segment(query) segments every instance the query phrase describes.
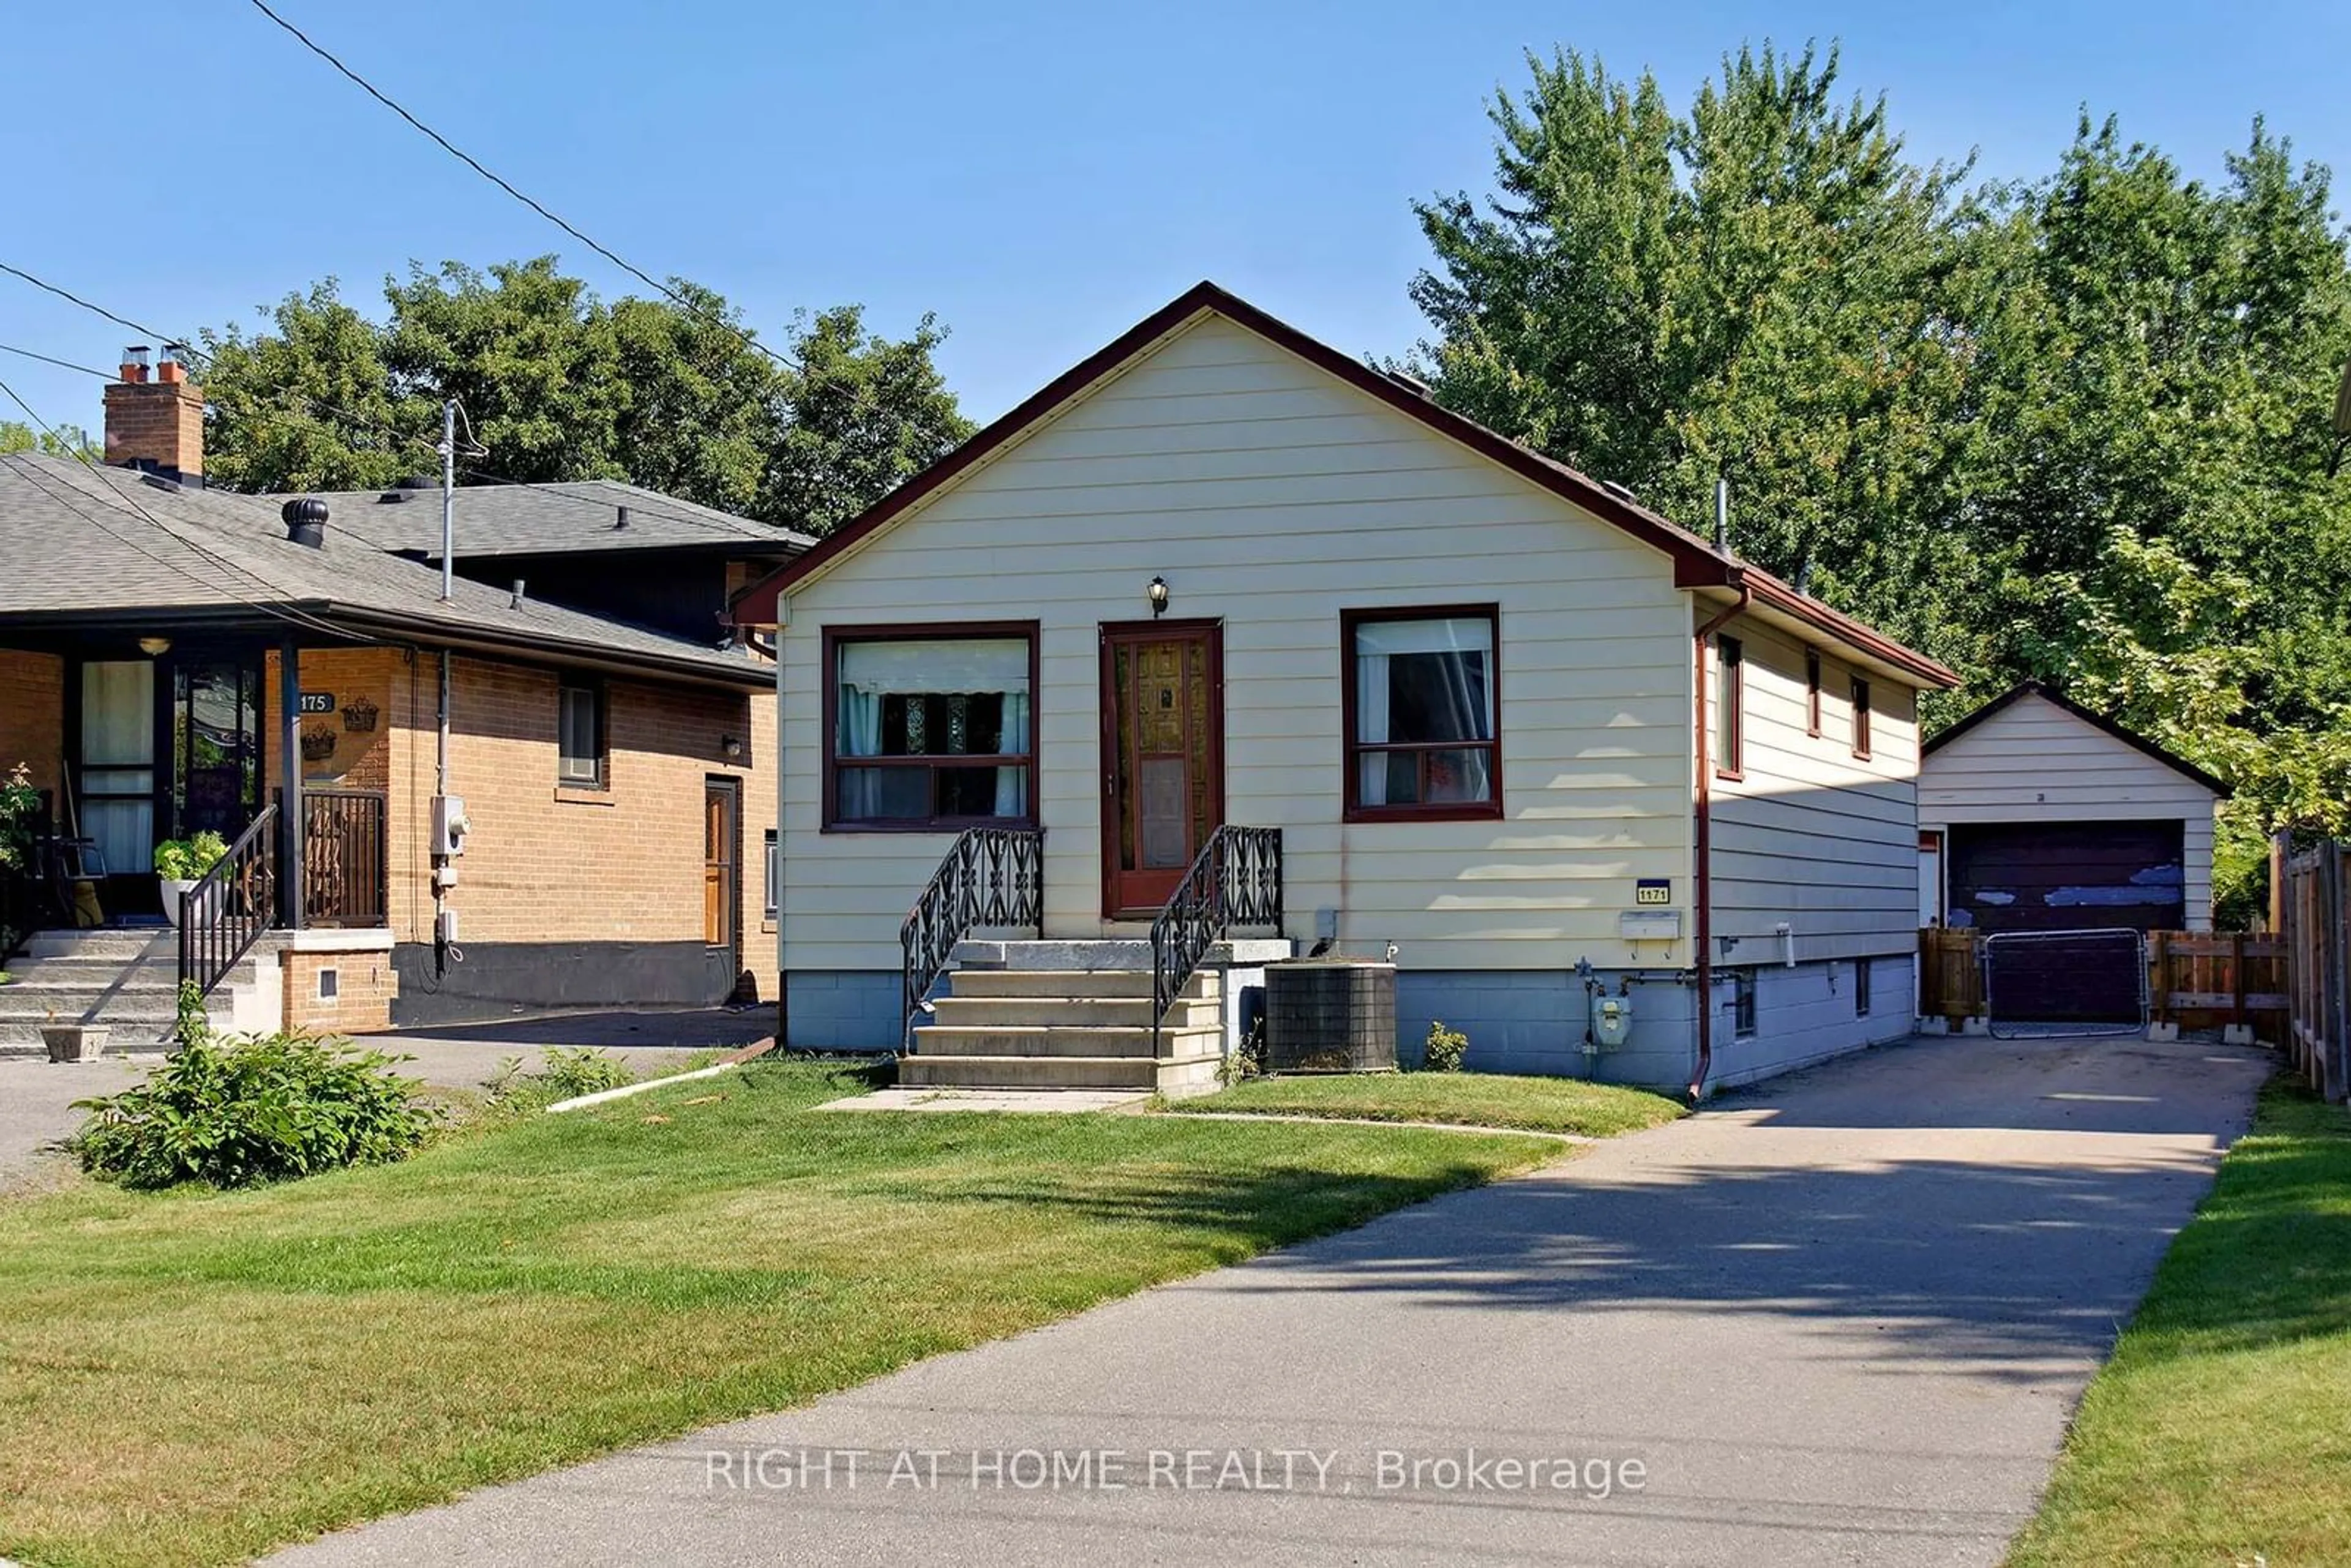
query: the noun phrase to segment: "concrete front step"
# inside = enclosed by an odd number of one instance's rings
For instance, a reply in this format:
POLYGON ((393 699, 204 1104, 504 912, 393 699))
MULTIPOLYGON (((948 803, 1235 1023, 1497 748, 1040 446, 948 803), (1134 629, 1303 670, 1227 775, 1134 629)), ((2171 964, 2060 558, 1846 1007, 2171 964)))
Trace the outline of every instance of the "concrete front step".
POLYGON ((22 956, 26 960, 56 958, 81 958, 126 963, 143 956, 169 956, 176 960, 178 932, 168 928, 136 927, 125 929, 99 928, 84 931, 40 931, 27 938, 22 956))
MULTIPOLYGON (((980 1027, 926 1025, 914 1030, 914 1053, 969 1056, 1032 1056, 1050 1059, 1085 1057, 1150 1059, 1154 1056, 1153 1038, 1148 1027, 1121 1026, 994 1025, 980 1027)), ((1221 1029, 1212 1026, 1162 1030, 1158 1048, 1164 1058, 1221 1051, 1221 1029)))
MULTIPOLYGON (((1140 969, 1147 974, 1154 967, 1150 941, 1139 938, 1014 939, 966 939, 952 955, 957 967, 1040 970, 1079 970, 1140 969)), ((1288 939, 1233 937, 1214 944, 1203 959, 1208 967, 1249 967, 1292 956, 1295 947, 1288 939)))
POLYGON ((1153 975, 1146 970, 1011 970, 960 967, 948 974, 951 996, 967 998, 1141 998, 1147 1002, 1153 992, 1153 975))
MULTIPOLYGON (((1136 997, 1099 998, 1059 994, 1013 997, 950 995, 934 1002, 935 1024, 975 1028, 995 1026, 1121 1026, 1147 1030, 1152 1023, 1153 1003, 1148 994, 1136 997)), ((1186 998, 1177 999, 1161 1022, 1168 1028, 1215 1027, 1221 1021, 1221 1008, 1216 998, 1186 998)))
POLYGON ((899 1082, 902 1087, 1022 1090, 1133 1090, 1182 1096, 1214 1089, 1220 1054, 1195 1055, 1158 1061, 1146 1056, 1065 1057, 927 1054, 918 1051, 899 1063, 899 1082))

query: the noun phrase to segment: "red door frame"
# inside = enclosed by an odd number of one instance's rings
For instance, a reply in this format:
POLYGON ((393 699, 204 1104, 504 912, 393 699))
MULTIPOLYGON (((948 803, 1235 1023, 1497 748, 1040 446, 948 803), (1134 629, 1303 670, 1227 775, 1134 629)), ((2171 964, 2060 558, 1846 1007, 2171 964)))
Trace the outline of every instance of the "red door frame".
MULTIPOLYGON (((1212 833, 1225 820, 1224 737, 1225 717, 1222 627, 1220 618, 1102 622, 1100 629, 1099 724, 1102 779, 1100 879, 1102 913, 1107 919, 1150 918, 1166 894, 1149 904, 1122 903, 1119 862, 1119 831, 1122 815, 1129 809, 1118 773, 1117 699, 1114 647, 1120 643, 1136 644, 1162 641, 1197 641, 1206 644, 1208 690, 1208 731, 1204 750, 1208 775, 1208 831, 1212 833)), ((1177 871, 1137 874, 1165 880, 1170 893, 1184 873, 1177 871)))

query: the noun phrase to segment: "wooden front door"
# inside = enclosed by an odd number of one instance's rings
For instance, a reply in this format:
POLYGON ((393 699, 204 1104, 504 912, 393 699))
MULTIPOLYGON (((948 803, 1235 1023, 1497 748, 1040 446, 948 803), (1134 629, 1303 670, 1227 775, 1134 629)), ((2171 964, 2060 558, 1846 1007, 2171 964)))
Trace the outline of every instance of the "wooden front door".
POLYGON ((738 912, 740 907, 738 853, 738 786, 734 779, 712 778, 705 780, 704 901, 705 946, 728 952, 730 971, 741 967, 734 956, 737 944, 738 912))
POLYGON ((1162 622, 1102 627, 1101 691, 1103 760, 1103 910, 1106 916, 1147 917, 1159 910, 1223 818, 1221 630, 1214 622, 1162 622))

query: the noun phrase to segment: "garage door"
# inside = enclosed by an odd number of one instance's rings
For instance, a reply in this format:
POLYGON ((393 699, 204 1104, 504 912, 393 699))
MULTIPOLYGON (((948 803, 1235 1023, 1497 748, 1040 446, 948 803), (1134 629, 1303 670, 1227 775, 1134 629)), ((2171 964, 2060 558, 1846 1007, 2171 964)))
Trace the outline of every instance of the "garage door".
POLYGON ((2070 930, 2089 927, 2125 927, 2141 932, 2185 928, 2183 823, 2176 820, 2162 821, 1954 825, 1950 831, 1949 924, 1992 932, 2070 930))

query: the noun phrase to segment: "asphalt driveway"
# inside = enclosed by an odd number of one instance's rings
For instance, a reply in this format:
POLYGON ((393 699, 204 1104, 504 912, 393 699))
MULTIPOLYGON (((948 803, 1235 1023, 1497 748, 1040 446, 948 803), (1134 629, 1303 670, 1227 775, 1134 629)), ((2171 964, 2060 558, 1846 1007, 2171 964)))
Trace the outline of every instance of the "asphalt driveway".
POLYGON ((2261 1053, 2188 1043, 1919 1040, 1778 1082, 1676 1125, 1600 1145, 1537 1175, 1419 1206, 1347 1234, 1111 1304, 1050 1329, 930 1362, 817 1404, 533 1479, 295 1549, 286 1561, 319 1565, 472 1561, 557 1564, 813 1560, 830 1563, 1444 1562, 1992 1563, 2033 1508, 2074 1404, 2235 1135, 2270 1062, 2261 1053))

